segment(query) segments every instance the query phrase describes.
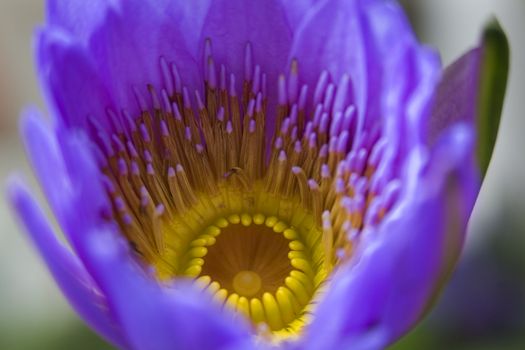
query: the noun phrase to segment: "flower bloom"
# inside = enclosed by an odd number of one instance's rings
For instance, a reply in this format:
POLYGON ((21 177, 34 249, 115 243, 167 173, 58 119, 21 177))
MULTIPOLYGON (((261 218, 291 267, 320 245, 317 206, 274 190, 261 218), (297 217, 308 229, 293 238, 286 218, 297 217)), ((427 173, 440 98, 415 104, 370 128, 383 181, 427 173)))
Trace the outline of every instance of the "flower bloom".
MULTIPOLYGON (((447 84, 455 75, 443 75, 436 53, 418 43, 397 3, 382 0, 266 1, 219 0, 215 1, 67 1, 48 0, 46 25, 37 32, 38 71, 54 117, 49 124, 35 110, 26 111, 22 127, 28 153, 48 200, 72 250, 63 247, 26 188, 17 181, 10 185, 10 199, 69 302, 90 326, 117 347, 134 349, 249 348, 280 346, 292 348, 383 348, 401 336, 421 317, 455 261, 480 184, 480 173, 476 165, 473 93, 477 74, 470 74, 454 99, 447 84)), ((477 51, 456 67, 478 67, 477 51)))

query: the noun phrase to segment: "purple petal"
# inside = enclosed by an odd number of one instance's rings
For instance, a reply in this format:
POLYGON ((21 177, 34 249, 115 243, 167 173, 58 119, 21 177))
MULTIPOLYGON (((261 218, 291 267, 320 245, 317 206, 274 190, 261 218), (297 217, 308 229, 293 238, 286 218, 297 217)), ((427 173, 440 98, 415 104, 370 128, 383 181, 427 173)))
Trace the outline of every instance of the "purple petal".
POLYGON ((472 158, 473 142, 473 130, 467 125, 458 125, 442 137, 433 151, 422 177, 400 205, 394 209, 376 231, 370 232, 359 245, 365 249, 357 254, 353 263, 345 266, 334 276, 333 283, 324 300, 319 306, 318 312, 302 343, 308 349, 339 348, 356 343, 372 341, 377 348, 384 348, 403 334, 420 318, 434 295, 439 283, 450 270, 450 264, 457 256, 461 247, 467 222, 479 187, 478 177, 473 172, 475 168, 472 158))
POLYGON ((251 44, 253 52, 253 62, 252 73, 256 64, 260 66, 261 72, 267 74, 269 101, 276 101, 277 80, 278 74, 285 72, 287 57, 291 45, 292 33, 287 20, 285 11, 278 0, 257 1, 228 0, 220 0, 212 2, 202 30, 200 58, 204 56, 204 40, 209 37, 212 41, 213 56, 218 65, 223 64, 236 76, 237 89, 241 89, 241 84, 245 76, 245 52, 247 43, 251 44))
POLYGON ((102 214, 110 212, 111 208, 106 191, 103 185, 101 172, 93 157, 91 150, 91 144, 86 134, 81 132, 73 133, 63 129, 57 129, 58 141, 61 147, 62 155, 67 168, 67 175, 70 180, 72 188, 71 204, 77 208, 70 208, 69 216, 75 217, 72 228, 79 224, 97 227, 102 223, 106 222, 102 214), (83 208, 81 213, 75 212, 79 206, 83 208))
POLYGON ((71 185, 71 191, 68 197, 68 206, 65 210, 63 228, 68 233, 72 246, 90 274, 93 274, 93 269, 83 247, 85 233, 91 230, 98 230, 109 226, 106 217, 111 211, 111 206, 102 181, 102 176, 90 150, 90 144, 85 133, 72 133, 66 129, 60 129, 57 138, 61 148, 62 155, 67 171, 66 177, 71 185))
MULTIPOLYGON (((427 103, 438 78, 440 68, 438 59, 434 53, 418 44, 407 20, 398 4, 391 1, 334 0, 334 1, 317 2, 297 30, 290 54, 290 59, 298 58, 301 76, 309 86, 315 87, 322 71, 326 70, 330 75, 333 82, 338 83, 344 74, 349 74, 352 85, 348 92, 348 100, 356 105, 359 114, 358 137, 360 132, 379 120, 378 116, 387 120, 394 120, 401 125, 405 114, 387 117, 386 112, 392 114, 391 110, 384 110, 386 104, 395 101, 400 102, 399 108, 404 108, 408 96, 415 91, 414 86, 419 84, 422 90, 417 113, 425 108, 423 101, 427 103), (401 77, 404 81, 395 81, 401 77), (411 75, 416 72, 416 76, 411 75)), ((420 112, 415 120, 421 125, 424 121, 424 114, 420 112)), ((418 132, 423 126, 417 126, 418 132)))
POLYGON ((102 185, 100 172, 90 153, 90 144, 81 132, 72 133, 62 128, 57 129, 58 139, 53 133, 36 110, 30 110, 25 113, 22 123, 23 138, 32 165, 52 209, 72 246, 76 249, 79 241, 79 226, 88 228, 97 227, 103 223, 103 213, 108 211, 107 196, 102 185))
POLYGON ((202 88, 202 83, 197 56, 202 25, 209 6, 208 1, 190 2, 129 0, 111 4, 94 4, 76 1, 66 4, 56 0, 50 3, 48 10, 48 22, 38 39, 38 64, 45 90, 68 125, 85 127, 85 116, 95 116, 104 128, 109 127, 105 110, 110 108, 116 111, 126 109, 135 117, 140 111, 133 89, 137 89, 147 101, 146 88, 149 83, 158 88, 163 86, 160 62, 161 57, 178 66, 183 81, 191 91, 202 88), (84 9, 86 14, 80 22, 75 21, 76 14, 84 9))
MULTIPOLYGON (((301 78, 313 90, 322 71, 327 70, 336 83, 342 75, 349 73, 353 82, 356 91, 366 94, 367 88, 367 46, 363 15, 358 5, 358 1, 335 0, 319 2, 311 9, 296 30, 290 54, 290 59, 298 59, 301 78)), ((358 99, 360 108, 365 104, 358 99)))
MULTIPOLYGON (((437 55, 432 51, 412 45, 408 45, 402 49, 393 51, 390 58, 385 65, 383 84, 384 91, 379 111, 382 117, 382 125, 384 136, 388 141, 390 149, 395 149, 397 155, 392 167, 395 171, 402 172, 404 164, 403 158, 408 154, 415 145, 425 144, 427 135, 426 128, 430 114, 436 86, 440 77, 440 64, 437 55)), ((370 105, 374 105, 373 101, 370 105)))
POLYGON ((154 278, 147 275, 141 267, 136 264, 123 243, 111 230, 98 230, 96 231, 84 231, 82 247, 93 269, 93 276, 107 296, 110 308, 128 336, 134 349, 188 349, 192 348, 211 349, 233 346, 239 342, 248 342, 250 334, 247 326, 239 322, 233 322, 233 318, 226 312, 221 312, 218 306, 202 293, 183 285, 172 287, 158 285, 154 278))
POLYGON ((429 127, 429 143, 433 144, 441 133, 449 126, 460 121, 466 121, 473 124, 474 122, 478 89, 479 67, 480 61, 481 49, 477 48, 467 53, 448 67, 446 68, 436 93, 436 100, 429 127))
POLYGON ((292 30, 292 33, 300 26, 302 21, 308 16, 308 12, 312 9, 319 0, 281 0, 281 5, 284 9, 288 20, 289 25, 292 30))
POLYGON ((106 299, 98 290, 97 286, 76 257, 71 254, 68 249, 60 243, 41 210, 27 190, 18 180, 10 181, 8 189, 8 197, 21 222, 23 223, 33 242, 39 251, 60 288, 72 306, 87 324, 111 343, 120 347, 124 347, 126 342, 116 325, 108 313, 106 299))
POLYGON ((97 72, 104 80, 105 84, 113 94, 116 110, 129 109, 132 115, 138 115, 139 111, 132 88, 137 88, 145 97, 147 84, 151 84, 159 89, 163 84, 160 62, 162 56, 170 63, 175 63, 178 67, 183 81, 191 91, 202 87, 197 56, 198 48, 198 38, 208 6, 204 0, 196 3, 167 1, 146 1, 133 0, 122 2, 120 11, 110 10, 101 26, 92 34, 89 44, 90 52, 97 65, 97 72))
POLYGON ((67 176, 60 149, 58 144, 39 112, 35 109, 29 109, 22 114, 21 125, 21 130, 26 152, 28 153, 29 159, 51 208, 55 214, 60 225, 64 227, 66 209, 69 205, 68 200, 71 190, 71 185, 67 176))
POLYGON ((75 126, 87 129, 87 117, 92 116, 100 117, 100 124, 107 129, 111 126, 105 118, 106 108, 111 107, 112 103, 108 91, 101 80, 93 61, 84 47, 77 43, 63 31, 51 29, 47 29, 37 34, 37 62, 39 76, 47 99, 54 113, 62 123, 69 127, 75 126))
POLYGON ((117 1, 99 0, 84 1, 82 0, 48 0, 46 3, 46 22, 50 26, 59 28, 80 39, 81 42, 85 42, 96 27, 104 20, 106 13, 110 7, 115 8, 117 5, 117 1))

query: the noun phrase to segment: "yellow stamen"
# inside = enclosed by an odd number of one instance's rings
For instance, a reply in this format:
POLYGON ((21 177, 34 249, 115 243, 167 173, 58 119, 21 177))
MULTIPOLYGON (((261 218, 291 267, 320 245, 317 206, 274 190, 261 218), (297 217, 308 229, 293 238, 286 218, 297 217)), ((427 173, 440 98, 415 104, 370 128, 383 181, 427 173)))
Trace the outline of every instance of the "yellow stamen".
POLYGON ((265 293, 263 296, 263 303, 267 320, 269 325, 272 330, 278 330, 282 328, 283 324, 281 316, 279 307, 273 295, 269 293, 265 293))
POLYGON ((257 324, 265 322, 266 318, 265 317, 263 306, 261 302, 258 298, 252 298, 250 301, 250 308, 251 314, 253 321, 257 324))

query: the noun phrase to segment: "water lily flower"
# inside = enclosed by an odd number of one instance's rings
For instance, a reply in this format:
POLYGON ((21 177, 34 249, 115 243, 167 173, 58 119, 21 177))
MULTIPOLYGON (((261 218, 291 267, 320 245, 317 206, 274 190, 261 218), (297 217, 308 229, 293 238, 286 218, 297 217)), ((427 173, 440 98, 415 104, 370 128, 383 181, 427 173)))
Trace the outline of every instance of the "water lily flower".
POLYGON ((279 346, 292 349, 382 349, 403 335, 422 317, 449 274, 461 250, 464 234, 495 140, 506 77, 504 34, 495 26, 488 28, 481 44, 444 71, 435 51, 418 43, 399 5, 389 0, 248 1, 240 0, 79 1, 48 0, 46 24, 35 35, 38 72, 53 118, 48 121, 31 108, 22 117, 22 133, 29 157, 68 244, 63 244, 30 193, 18 178, 9 183, 9 199, 65 296, 88 325, 115 346, 125 349, 246 349, 279 346))

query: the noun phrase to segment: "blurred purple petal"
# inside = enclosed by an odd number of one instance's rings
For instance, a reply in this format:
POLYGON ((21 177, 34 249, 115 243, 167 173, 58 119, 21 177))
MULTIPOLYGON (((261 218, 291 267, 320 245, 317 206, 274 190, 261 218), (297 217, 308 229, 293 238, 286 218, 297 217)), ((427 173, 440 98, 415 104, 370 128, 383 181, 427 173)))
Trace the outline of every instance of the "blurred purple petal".
POLYGON ((96 228, 104 223, 103 214, 108 211, 107 198, 103 187, 99 170, 95 163, 90 150, 90 144, 81 132, 73 133, 61 128, 58 139, 50 128, 35 109, 25 114, 22 126, 24 139, 30 160, 36 172, 37 176, 55 214, 69 241, 75 250, 78 250, 80 227, 85 229, 96 228))
POLYGON ((67 176, 67 171, 61 153, 60 148, 54 136, 40 114, 36 109, 28 109, 23 114, 21 122, 21 129, 23 140, 29 159, 51 208, 56 216, 58 221, 63 228, 66 220, 66 211, 70 204, 68 199, 72 190, 71 185, 67 176))
POLYGON ((89 1, 77 0, 50 0, 46 2, 46 16, 47 22, 50 26, 59 28, 78 38, 83 42, 87 41, 90 35, 97 26, 105 20, 105 16, 108 9, 117 6, 118 1, 112 0, 93 0, 89 1))
POLYGON ((467 53, 446 68, 440 83, 436 92, 436 99, 435 104, 430 121, 428 140, 430 144, 434 143, 442 132, 448 127, 458 122, 463 121, 473 124, 475 122, 476 100, 478 92, 478 85, 480 56, 481 50, 478 48, 467 53))
MULTIPOLYGON (((366 91, 367 63, 367 50, 362 16, 357 1, 346 1, 338 0, 319 2, 307 13, 306 18, 301 21, 299 26, 295 31, 294 38, 289 57, 299 61, 302 79, 311 89, 315 88, 317 81, 323 69, 327 70, 337 84, 340 77, 349 72, 355 89, 364 95, 366 91)), ((364 105, 361 101, 357 100, 359 108, 364 105)))
POLYGON ((322 1, 316 0, 281 0, 281 4, 285 11, 288 21, 290 27, 293 31, 301 25, 301 22, 307 18, 309 13, 314 7, 314 6, 322 1))
POLYGON ((69 127, 79 127, 87 130, 87 119, 94 116, 99 117, 100 124, 106 129, 111 128, 106 116, 106 108, 112 106, 112 101, 104 83, 101 79, 94 62, 84 47, 63 31, 54 29, 47 29, 38 33, 36 47, 38 63, 38 72, 46 97, 56 116, 60 122, 69 127))
POLYGON ((10 182, 8 189, 8 197, 21 222, 24 226, 46 263, 58 285, 72 306, 86 323, 110 342, 120 347, 125 347, 126 342, 116 324, 108 312, 106 299, 100 292, 97 286, 76 257, 64 246, 58 240, 44 215, 24 185, 18 179, 10 182))

